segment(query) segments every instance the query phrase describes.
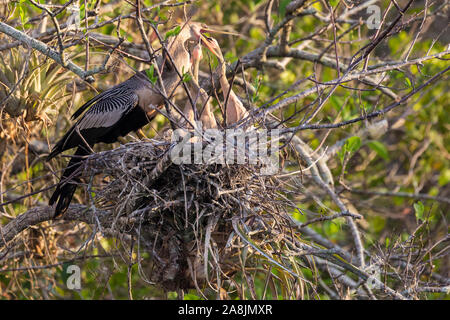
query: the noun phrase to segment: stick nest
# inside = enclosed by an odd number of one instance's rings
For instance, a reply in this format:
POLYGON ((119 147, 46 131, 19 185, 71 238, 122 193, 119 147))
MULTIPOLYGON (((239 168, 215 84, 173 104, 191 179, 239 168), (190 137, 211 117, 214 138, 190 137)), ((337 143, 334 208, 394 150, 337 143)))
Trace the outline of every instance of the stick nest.
POLYGON ((148 272, 150 280, 167 290, 174 290, 209 286, 217 289, 224 280, 230 280, 239 271, 253 266, 257 259, 272 260, 270 252, 281 246, 280 241, 292 231, 286 215, 288 202, 284 196, 280 182, 272 176, 260 175, 260 165, 192 164, 174 164, 169 157, 169 149, 174 146, 170 142, 150 140, 145 142, 130 143, 113 150, 94 154, 85 161, 83 175, 89 183, 88 188, 92 203, 99 212, 108 212, 110 231, 121 239, 135 239, 139 248, 147 251, 152 261, 152 269, 148 272), (100 180, 91 178, 100 175, 100 180))

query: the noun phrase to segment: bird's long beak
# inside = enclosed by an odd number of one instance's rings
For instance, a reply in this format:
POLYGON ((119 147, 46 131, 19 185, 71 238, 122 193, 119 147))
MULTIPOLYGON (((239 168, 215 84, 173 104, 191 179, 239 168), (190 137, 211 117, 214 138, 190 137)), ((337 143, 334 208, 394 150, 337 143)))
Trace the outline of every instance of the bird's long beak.
POLYGON ((212 46, 210 41, 208 37, 207 37, 202 34, 201 33, 200 37, 202 44, 204 44, 211 52, 213 54, 217 57, 219 57, 219 55, 216 51, 216 49, 212 46))
POLYGON ((231 35, 240 36, 239 34, 231 32, 221 31, 208 28, 205 25, 200 31, 200 40, 201 38, 203 44, 217 57, 219 57, 219 55, 213 45, 211 45, 210 38, 207 36, 203 34, 208 33, 226 34, 231 35))
POLYGON ((206 28, 202 28, 201 31, 201 33, 210 33, 225 34, 237 36, 240 36, 240 34, 232 32, 222 31, 206 28))

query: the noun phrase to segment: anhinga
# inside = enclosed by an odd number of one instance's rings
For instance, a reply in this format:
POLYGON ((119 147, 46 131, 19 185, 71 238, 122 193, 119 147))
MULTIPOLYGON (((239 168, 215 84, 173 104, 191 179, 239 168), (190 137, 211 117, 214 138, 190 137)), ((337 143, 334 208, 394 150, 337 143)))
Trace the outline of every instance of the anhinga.
MULTIPOLYGON (((144 72, 139 72, 127 80, 99 94, 84 104, 72 115, 72 119, 80 118, 55 146, 47 158, 47 161, 66 150, 78 147, 63 173, 59 183, 49 201, 49 205, 57 204, 55 210, 55 217, 66 212, 76 189, 76 184, 80 180, 76 177, 72 177, 81 163, 81 157, 90 154, 94 144, 101 142, 110 143, 117 141, 118 137, 126 135, 141 128, 152 120, 156 115, 156 109, 164 104, 164 98, 161 94, 158 85, 153 85, 144 72)), ((191 22, 183 25, 179 34, 172 39, 167 46, 168 52, 173 60, 173 65, 166 53, 157 58, 157 65, 160 71, 165 90, 169 94, 176 88, 180 81, 179 74, 191 69, 191 57, 186 47, 187 41, 194 41, 198 43, 202 41, 204 32, 215 32, 198 23, 191 22)))
POLYGON ((220 47, 218 43, 214 38, 209 37, 204 41, 208 43, 208 47, 210 50, 213 49, 213 54, 215 54, 219 60, 220 76, 219 80, 223 94, 226 104, 224 107, 226 111, 226 125, 228 126, 237 122, 242 119, 248 115, 247 111, 240 100, 234 92, 226 77, 226 67, 224 59, 220 47))
MULTIPOLYGON (((207 129, 218 128, 217 123, 213 113, 211 109, 212 108, 210 100, 208 95, 203 88, 199 86, 198 82, 199 64, 203 57, 201 44, 199 43, 193 48, 192 53, 192 67, 193 79, 189 83, 189 88, 193 94, 193 101, 195 105, 197 101, 200 101, 201 105, 200 121, 201 121, 203 129, 207 129)), ((187 100, 186 105, 183 112, 188 120, 195 126, 194 108, 191 104, 189 100, 187 100)), ((208 41, 208 37, 202 42, 210 48, 210 44, 208 41)), ((192 127, 188 122, 187 127, 192 129, 192 127)), ((216 52, 210 50, 214 53, 216 52)))

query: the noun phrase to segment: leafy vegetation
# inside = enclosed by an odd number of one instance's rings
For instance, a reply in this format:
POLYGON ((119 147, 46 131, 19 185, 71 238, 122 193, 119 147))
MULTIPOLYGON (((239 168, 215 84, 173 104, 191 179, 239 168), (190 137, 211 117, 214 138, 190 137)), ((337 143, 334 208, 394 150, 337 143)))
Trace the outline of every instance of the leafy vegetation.
MULTIPOLYGON (((448 61, 450 57, 446 21, 438 12, 448 12, 450 5, 437 1, 419 1, 407 8, 407 13, 366 56, 364 51, 379 38, 399 14, 393 1, 371 1, 387 14, 379 32, 367 27, 368 11, 359 9, 352 15, 345 14, 363 4, 341 0, 305 1, 304 5, 290 12, 293 1, 231 0, 194 1, 183 7, 179 1, 140 1, 146 31, 150 35, 152 22, 167 41, 179 34, 185 13, 197 9, 193 19, 220 30, 238 33, 240 37, 224 34, 213 35, 218 41, 234 75, 236 92, 249 110, 270 112, 256 121, 261 128, 275 121, 280 129, 290 129, 305 144, 282 151, 283 165, 279 173, 289 178, 284 182, 297 191, 284 195, 293 205, 288 212, 301 227, 295 237, 306 244, 314 244, 317 250, 345 250, 350 257, 334 251, 329 254, 336 264, 329 269, 321 256, 292 256, 290 261, 275 253, 289 251, 290 245, 280 240, 277 246, 249 241, 239 259, 249 269, 237 270, 235 276, 219 290, 207 286, 184 292, 184 299, 222 298, 227 299, 318 299, 399 298, 385 288, 368 285, 359 275, 339 266, 339 261, 346 261, 348 268, 357 265, 358 251, 352 226, 358 229, 361 237, 366 266, 377 266, 381 283, 403 297, 413 299, 449 299, 448 225, 450 198, 450 137, 448 61), (360 77, 336 84, 348 71, 361 73, 360 77), (268 47, 263 46, 275 26, 283 26, 268 47), (314 167, 325 183, 319 186, 315 181, 314 167), (343 215, 342 205, 359 219, 343 215), (279 265, 306 279, 301 282, 279 265), (359 57, 363 57, 353 71, 348 68, 359 57), (283 52, 283 37, 287 37, 288 50, 283 52), (252 55, 261 48, 267 49, 264 55, 252 55), (257 251, 270 252, 270 260, 257 251)), ((144 70, 153 84, 158 79, 134 18, 136 8, 128 1, 87 1, 87 7, 80 1, 80 26, 70 31, 65 24, 71 13, 63 7, 65 0, 55 1, 47 9, 59 13, 54 16, 61 30, 58 37, 53 20, 33 2, 23 1, 10 2, 0 9, 0 21, 26 33, 58 51, 60 37, 65 48, 62 54, 85 71, 99 68, 93 84, 88 83, 47 56, 0 32, 0 203, 0 227, 4 227, 22 213, 45 206, 68 158, 61 157, 50 164, 44 161, 51 147, 72 125, 71 114, 86 101, 102 91, 125 80, 137 70, 144 70), (125 40, 117 47, 119 33, 125 40)), ((153 268, 149 254, 100 233, 95 225, 60 220, 30 226, 0 251, 0 294, 3 299, 130 299, 179 299, 182 291, 168 291, 152 284, 145 273, 153 268), (77 264, 81 271, 81 290, 67 288, 67 266, 77 264)), ((170 125, 162 114, 143 130, 147 137, 159 139, 170 125)), ((218 62, 205 50, 206 61, 202 68, 204 78, 215 70, 218 62)), ((79 190, 74 201, 88 205, 93 195, 87 190, 79 190)), ((95 151, 117 148, 120 144, 96 146, 95 151)), ((157 38, 150 38, 158 53, 161 46, 157 38)), ((184 69, 181 80, 188 82, 192 78, 184 69)), ((136 136, 130 133, 125 142, 136 141, 136 136)), ((216 118, 222 119, 220 108, 216 108, 216 118)), ((409 1, 397 1, 403 9, 409 1)), ((176 100, 181 107, 185 97, 176 100)), ((294 138, 286 144, 296 144, 294 138)))

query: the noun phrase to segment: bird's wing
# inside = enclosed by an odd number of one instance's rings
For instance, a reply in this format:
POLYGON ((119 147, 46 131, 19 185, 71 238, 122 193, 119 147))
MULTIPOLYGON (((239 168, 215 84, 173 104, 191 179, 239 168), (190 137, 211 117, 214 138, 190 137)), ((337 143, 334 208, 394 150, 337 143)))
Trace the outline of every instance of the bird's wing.
POLYGON ((87 144, 96 143, 100 135, 105 135, 112 130, 117 122, 138 104, 138 96, 136 92, 126 87, 115 87, 114 94, 100 96, 88 111, 87 111, 57 143, 47 158, 49 160, 64 151, 80 145, 80 133, 87 144), (103 130, 98 131, 99 128, 103 128, 103 130), (93 131, 88 129, 94 129, 93 131))
POLYGON ((71 117, 72 121, 77 118, 87 109, 92 105, 99 102, 108 100, 115 97, 120 91, 124 91, 128 90, 133 87, 140 87, 145 85, 147 79, 146 75, 141 72, 139 72, 127 80, 115 86, 104 91, 96 96, 85 103, 75 111, 75 113, 71 117))
POLYGON ((128 112, 137 105, 139 99, 137 93, 129 88, 120 87, 116 87, 115 90, 109 92, 96 101, 78 122, 77 126, 79 130, 94 128, 106 128, 111 127, 115 124, 128 112))
POLYGON ((113 88, 111 88, 97 95, 96 96, 85 103, 75 111, 75 112, 71 117, 72 121, 73 120, 77 118, 90 106, 100 99, 108 95, 113 88))

